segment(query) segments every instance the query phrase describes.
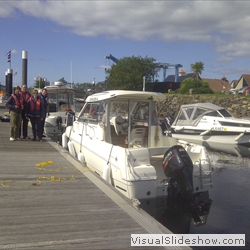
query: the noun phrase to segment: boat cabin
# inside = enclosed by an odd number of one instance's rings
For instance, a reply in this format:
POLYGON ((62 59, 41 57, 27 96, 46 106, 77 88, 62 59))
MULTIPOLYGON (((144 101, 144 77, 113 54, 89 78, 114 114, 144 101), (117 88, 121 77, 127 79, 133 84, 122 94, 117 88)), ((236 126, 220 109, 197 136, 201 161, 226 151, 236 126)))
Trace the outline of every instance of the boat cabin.
POLYGON ((66 109, 69 108, 73 110, 74 110, 74 106, 75 90, 63 84, 60 84, 56 82, 54 86, 46 86, 49 98, 49 108, 50 112, 65 112, 66 109))
POLYGON ((192 104, 182 105, 180 110, 175 120, 172 125, 173 126, 195 126, 200 122, 202 118, 207 117, 217 117, 223 118, 227 117, 232 117, 232 115, 225 109, 219 106, 215 105, 211 103, 195 103, 197 104, 192 104))
POLYGON ((78 121, 89 125, 88 127, 89 133, 92 133, 94 137, 112 144, 126 148, 135 147, 143 148, 155 144, 158 136, 160 136, 161 130, 158 124, 157 109, 157 102, 165 100, 165 96, 162 94, 155 94, 155 97, 151 96, 150 98, 145 98, 145 96, 129 90, 130 95, 120 95, 112 96, 112 91, 99 93, 86 99, 86 103, 83 108, 78 117, 78 121))

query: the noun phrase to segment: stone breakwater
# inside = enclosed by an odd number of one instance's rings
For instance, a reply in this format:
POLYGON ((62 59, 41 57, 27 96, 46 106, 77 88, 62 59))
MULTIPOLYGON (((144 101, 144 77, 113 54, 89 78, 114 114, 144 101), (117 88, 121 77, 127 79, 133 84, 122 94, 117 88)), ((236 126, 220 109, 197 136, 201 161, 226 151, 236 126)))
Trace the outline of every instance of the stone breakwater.
POLYGON ((214 104, 225 108, 234 116, 238 118, 250 118, 250 99, 249 97, 234 95, 229 95, 224 97, 212 96, 188 95, 166 94, 166 101, 163 102, 160 108, 160 117, 165 117, 166 115, 170 115, 174 117, 174 119, 177 115, 181 105, 185 104, 198 103, 202 103, 209 102, 214 104))

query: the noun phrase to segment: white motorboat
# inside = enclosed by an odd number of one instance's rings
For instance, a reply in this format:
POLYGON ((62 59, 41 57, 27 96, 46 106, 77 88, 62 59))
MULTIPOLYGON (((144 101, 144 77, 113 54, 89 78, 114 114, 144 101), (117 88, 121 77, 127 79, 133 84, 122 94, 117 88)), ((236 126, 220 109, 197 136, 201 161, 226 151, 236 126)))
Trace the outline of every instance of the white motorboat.
POLYGON ((226 109, 211 103, 196 103, 192 104, 182 105, 178 114, 176 118, 173 123, 169 122, 171 119, 171 117, 166 117, 164 123, 165 121, 165 132, 171 133, 172 137, 184 140, 195 143, 201 144, 205 142, 209 144, 210 143, 216 144, 217 143, 223 144, 246 145, 250 145, 250 119, 246 119, 236 118, 231 115, 226 109))
POLYGON ((49 111, 50 115, 46 117, 44 129, 44 133, 49 137, 55 141, 61 141, 61 136, 64 131, 67 114, 68 111, 74 111, 76 110, 75 103, 76 105, 74 97, 75 99, 76 90, 66 85, 61 82, 55 82, 55 86, 46 86, 49 98, 49 111))
POLYGON ((166 99, 165 95, 158 93, 150 92, 113 90, 99 93, 88 96, 82 109, 71 126, 67 127, 65 132, 62 136, 62 146, 68 149, 71 154, 105 180, 130 199, 141 199, 168 196, 190 195, 209 190, 212 184, 211 164, 206 150, 203 146, 180 142, 174 138, 162 135, 161 127, 158 121, 157 112, 157 105, 166 99))

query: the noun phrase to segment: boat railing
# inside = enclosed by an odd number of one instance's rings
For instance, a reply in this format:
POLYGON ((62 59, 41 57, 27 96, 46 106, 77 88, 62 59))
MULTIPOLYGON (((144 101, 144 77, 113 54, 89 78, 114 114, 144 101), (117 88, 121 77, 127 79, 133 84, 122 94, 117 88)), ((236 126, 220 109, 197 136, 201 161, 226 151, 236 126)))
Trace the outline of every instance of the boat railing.
POLYGON ((204 188, 204 186, 211 186, 213 184, 212 175, 212 171, 210 169, 210 163, 206 160, 208 159, 202 159, 194 163, 195 165, 197 164, 199 168, 199 174, 200 184, 201 188, 204 188), (208 169, 210 170, 205 170, 208 169))

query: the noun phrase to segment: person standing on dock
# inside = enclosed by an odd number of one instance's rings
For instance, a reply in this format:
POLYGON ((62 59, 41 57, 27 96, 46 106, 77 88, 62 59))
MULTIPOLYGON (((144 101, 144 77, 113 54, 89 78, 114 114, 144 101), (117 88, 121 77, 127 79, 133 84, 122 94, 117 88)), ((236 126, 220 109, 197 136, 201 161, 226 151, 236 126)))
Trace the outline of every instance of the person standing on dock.
POLYGON ((21 140, 18 135, 22 117, 22 109, 24 108, 23 99, 22 95, 19 94, 20 90, 20 88, 21 87, 18 86, 14 87, 14 94, 11 94, 6 103, 6 108, 9 109, 10 115, 10 141, 21 140))
POLYGON ((22 117, 21 124, 19 130, 19 138, 21 138, 21 134, 23 135, 23 139, 27 139, 25 138, 31 139, 28 136, 28 121, 25 116, 25 109, 27 101, 30 99, 31 95, 29 91, 27 91, 27 87, 26 84, 23 84, 21 88, 20 95, 22 95, 23 99, 24 107, 22 110, 22 117))
POLYGON ((47 89, 45 88, 41 90, 43 91, 39 93, 39 97, 43 100, 44 110, 45 110, 43 120, 41 122, 42 137, 46 137, 46 135, 44 135, 44 128, 45 124, 46 114, 49 116, 50 115, 49 112, 49 102, 48 98, 47 89))
POLYGON ((32 97, 27 101, 26 108, 26 113, 25 115, 28 120, 30 119, 32 125, 33 137, 32 141, 36 141, 36 124, 37 126, 37 130, 40 143, 41 141, 42 143, 42 138, 41 121, 44 119, 45 113, 43 101, 38 95, 38 91, 35 89, 32 93, 32 97))

